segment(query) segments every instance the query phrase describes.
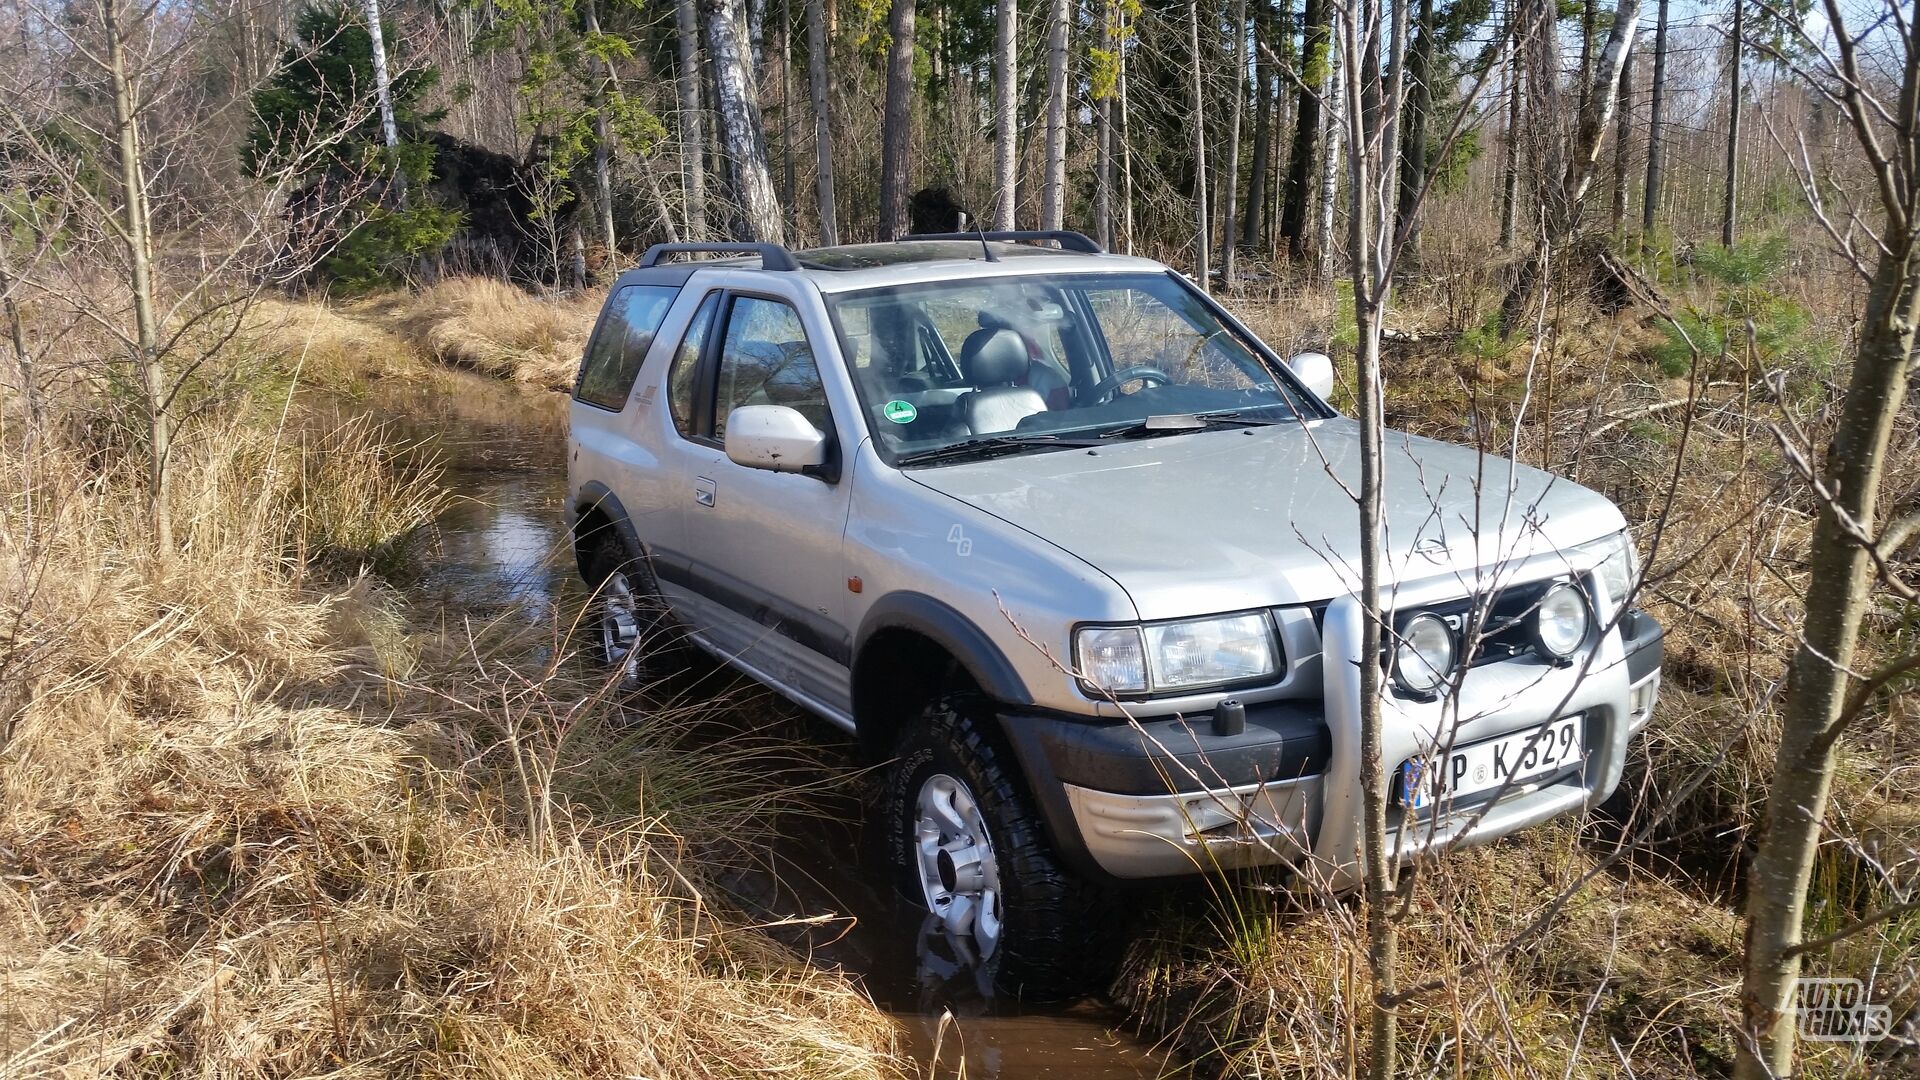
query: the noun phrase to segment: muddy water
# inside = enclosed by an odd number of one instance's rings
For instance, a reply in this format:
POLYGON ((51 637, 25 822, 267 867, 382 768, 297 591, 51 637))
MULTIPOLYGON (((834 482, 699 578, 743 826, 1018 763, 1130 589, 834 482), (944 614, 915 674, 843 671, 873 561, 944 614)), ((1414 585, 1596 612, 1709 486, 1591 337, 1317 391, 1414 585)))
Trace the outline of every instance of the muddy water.
MULTIPOLYGON (((788 824, 766 868, 737 872, 723 884, 748 908, 823 966, 839 968, 858 980, 878 1005, 899 1019, 907 1048, 927 1075, 985 1080, 1022 1080, 1033 1077, 1087 1080, 1162 1076, 1169 1070, 1165 1059, 1119 1028, 1120 1014, 1109 1004, 1093 999, 1056 1006, 1031 1006, 994 993, 990 978, 891 887, 874 843, 852 802, 824 809, 827 819, 788 824)), ((417 589, 430 597, 464 610, 519 604, 538 617, 582 598, 561 527, 563 480, 559 468, 455 473, 447 479, 462 500, 441 520, 441 553, 417 589)), ((824 723, 800 725, 831 747, 840 742, 824 723)), ((727 683, 728 675, 709 673, 703 677, 727 683)))

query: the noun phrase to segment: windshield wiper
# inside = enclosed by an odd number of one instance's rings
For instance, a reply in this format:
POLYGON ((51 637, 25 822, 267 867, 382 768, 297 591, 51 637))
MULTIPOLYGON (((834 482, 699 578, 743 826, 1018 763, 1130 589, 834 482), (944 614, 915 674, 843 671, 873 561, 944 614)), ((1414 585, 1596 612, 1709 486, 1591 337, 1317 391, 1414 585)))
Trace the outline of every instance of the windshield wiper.
POLYGON ((1098 446, 1097 442, 1085 439, 1065 438, 1055 434, 1010 434, 974 439, 899 456, 895 462, 896 467, 901 467, 986 458, 1033 449, 1054 449, 1098 446))
POLYGON ((1216 425, 1249 427, 1273 425, 1288 422, 1283 419, 1267 418, 1242 415, 1238 410, 1206 413, 1156 414, 1142 420, 1106 429, 1099 434, 1103 438, 1126 438, 1136 436, 1202 430, 1216 425))

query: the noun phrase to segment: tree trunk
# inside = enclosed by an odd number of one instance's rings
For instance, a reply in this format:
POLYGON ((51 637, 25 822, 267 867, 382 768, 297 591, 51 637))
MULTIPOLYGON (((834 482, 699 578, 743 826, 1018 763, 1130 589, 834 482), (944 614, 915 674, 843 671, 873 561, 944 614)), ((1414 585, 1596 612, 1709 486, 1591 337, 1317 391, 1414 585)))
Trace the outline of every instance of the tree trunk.
POLYGON ((1593 41, 1596 29, 1596 0, 1582 0, 1582 18, 1580 47, 1579 108, 1585 109, 1590 99, 1593 74, 1593 41))
POLYGON ((1738 160, 1742 111, 1742 84, 1744 13, 1747 0, 1734 0, 1730 40, 1729 77, 1729 114, 1726 146, 1721 241, 1723 248, 1731 248, 1735 244, 1738 185, 1738 160))
MULTIPOLYGON (((594 146, 594 167, 597 222, 606 251, 609 266, 618 266, 618 246, 612 206, 610 151, 606 109, 608 84, 612 78, 611 66, 597 56, 590 61, 595 85, 592 93, 594 146)), ((589 33, 599 36, 601 29, 594 0, 588 0, 584 6, 584 20, 589 33)))
POLYGON ((1625 65, 1621 69, 1619 88, 1620 101, 1615 132, 1613 184, 1612 189, 1611 228, 1616 240, 1622 236, 1628 201, 1628 178, 1632 129, 1632 52, 1630 47, 1625 65))
MULTIPOLYGON (((1098 243, 1105 249, 1113 246, 1113 202, 1115 143, 1114 121, 1117 80, 1114 88, 1102 87, 1095 108, 1096 140, 1095 234, 1098 243)), ((1119 14, 1116 0, 1103 0, 1101 8, 1101 49, 1117 63, 1118 52, 1117 21, 1119 14)))
POLYGON ((1265 229, 1264 212, 1269 190, 1266 184, 1270 163, 1273 114, 1272 76, 1266 56, 1266 49, 1271 47, 1271 23, 1264 7, 1256 10, 1253 25, 1253 67, 1256 104, 1246 210, 1240 236, 1241 245, 1251 250, 1258 246, 1265 229))
MULTIPOLYGON (((1821 475, 1832 500, 1821 507, 1809 556, 1802 638, 1792 662, 1765 828, 1749 874, 1742 1036, 1737 1041, 1736 1080, 1794 1076, 1794 985, 1798 977, 1807 888, 1814 866, 1836 760, 1833 727, 1842 722, 1860 625, 1872 602, 1873 558, 1850 531, 1848 522, 1874 534, 1877 498, 1892 429, 1905 397, 1920 321, 1920 268, 1912 234, 1888 224, 1882 231, 1882 249, 1870 288, 1855 365, 1821 475)), ((1920 150, 1910 129, 1892 156, 1897 161, 1920 150)), ((1916 93, 1916 71, 1910 59, 1903 101, 1909 110, 1916 93)), ((1903 190, 1909 210, 1914 200, 1903 190)))
POLYGON ((384 34, 379 0, 363 0, 371 46, 371 56, 378 109, 381 121, 384 143, 389 150, 398 146, 399 139, 395 114, 392 102, 389 73, 384 45, 384 34))
POLYGON ((1435 62, 1435 30, 1433 0, 1419 0, 1419 23, 1409 63, 1411 79, 1405 116, 1405 139, 1399 174, 1399 187, 1396 211, 1397 229, 1402 252, 1396 273, 1418 270, 1420 232, 1415 203, 1428 180, 1428 146, 1433 100, 1432 88, 1435 62))
POLYGON ((1246 93, 1246 63, 1245 46, 1248 32, 1245 0, 1234 0, 1230 57, 1233 67, 1233 102, 1231 107, 1227 140, 1227 155, 1223 174, 1222 193, 1221 263, 1223 287, 1231 289, 1236 273, 1238 194, 1240 141, 1246 93))
MULTIPOLYGON (((1350 5, 1342 9, 1339 30, 1342 53, 1349 66, 1343 77, 1349 97, 1340 112, 1347 136, 1348 212, 1346 243, 1356 331, 1356 408, 1360 432, 1359 534, 1359 656, 1376 659, 1382 653, 1383 483, 1384 448, 1381 352, 1382 323, 1393 290, 1387 263, 1394 245, 1395 221, 1390 205, 1399 168, 1397 135, 1405 60, 1405 4, 1394 12, 1387 64, 1395 76, 1383 91, 1374 14, 1350 5)), ((1396 882, 1394 853, 1387 842, 1386 777, 1382 746, 1384 671, 1377 659, 1358 663, 1360 764, 1356 781, 1363 792, 1360 849, 1370 998, 1367 1076, 1379 1080, 1395 1076, 1397 1061, 1397 1009, 1392 1000, 1396 990, 1398 938, 1391 911, 1396 882)))
POLYGON ((995 160, 996 194, 993 227, 998 230, 1013 230, 1016 222, 1018 157, 1017 144, 1018 107, 1018 0, 999 0, 996 6, 995 120, 995 160))
POLYGON ((1663 159, 1664 151, 1662 133, 1665 75, 1668 47, 1668 22, 1669 0, 1659 0, 1650 92, 1649 139, 1642 211, 1642 253, 1649 252, 1653 243, 1663 181, 1663 159))
POLYGON ((779 36, 781 51, 781 69, 780 92, 783 178, 782 185, 782 204, 790 209, 795 206, 797 183, 793 133, 792 54, 791 42, 792 32, 791 0, 781 0, 779 36))
POLYGON ((1052 0, 1048 21, 1047 99, 1040 228, 1045 229, 1060 229, 1064 227, 1064 209, 1066 178, 1066 116, 1068 93, 1067 67, 1069 16, 1068 0, 1052 0))
MULTIPOLYGON (((108 48, 108 71, 113 99, 123 202, 120 225, 126 254, 136 325, 137 365, 148 423, 148 491, 150 520, 156 547, 169 557, 174 552, 168 463, 175 423, 169 407, 167 375, 159 348, 160 333, 154 289, 148 203, 137 120, 138 109, 130 79, 116 0, 102 0, 99 7, 108 48)), ((380 55, 376 36, 375 55, 380 55)))
POLYGON ((707 237, 705 214, 706 204, 705 162, 706 140, 701 102, 698 28, 694 0, 675 0, 675 10, 678 60, 677 87, 685 230, 688 240, 701 241, 707 237))
MULTIPOLYGON (((1331 281, 1334 273, 1334 230, 1336 213, 1343 127, 1342 112, 1345 100, 1345 80, 1340 70, 1340 62, 1332 50, 1328 48, 1323 77, 1317 86, 1317 92, 1326 98, 1326 120, 1325 147, 1321 166, 1319 216, 1315 236, 1316 273, 1322 280, 1331 281)), ((1302 91, 1301 98, 1315 97, 1312 93, 1302 91)))
POLYGON ((708 41, 715 72, 718 124, 728 158, 745 240, 779 244, 784 242, 783 217, 768 166, 755 81, 748 69, 748 57, 734 0, 702 0, 707 19, 708 41))
POLYGON ((1211 240, 1210 219, 1207 192, 1205 129, 1199 30, 1198 0, 1188 0, 1190 120, 1194 155, 1193 166, 1193 203, 1195 219, 1195 278, 1202 291, 1210 291, 1209 252, 1211 240))
MULTIPOLYGON (((1520 153, 1523 83, 1522 51, 1518 48, 1517 31, 1509 34, 1509 64, 1507 94, 1507 116, 1504 143, 1501 223, 1499 248, 1509 252, 1514 247, 1520 194, 1520 153)), ((1509 4, 1509 19, 1513 20, 1517 7, 1517 2, 1509 4)))
POLYGON ((809 66, 809 87, 814 119, 817 194, 821 244, 831 246, 839 244, 834 184, 834 170, 831 113, 828 76, 828 53, 830 48, 823 12, 824 0, 806 0, 807 6, 809 66))
POLYGON ((1130 110, 1125 43, 1128 37, 1126 9, 1122 7, 1116 80, 1119 115, 1120 160, 1123 251, 1131 254, 1134 234, 1134 191, 1130 131, 1130 110))
MULTIPOLYGON (((1316 142, 1321 128, 1321 95, 1302 91, 1299 98, 1281 209, 1280 233, 1287 243, 1289 256, 1296 260, 1303 258, 1306 252, 1308 204, 1314 170, 1316 142)), ((1329 19, 1328 0, 1305 0, 1302 33, 1301 68, 1304 85, 1317 88, 1324 84, 1329 66, 1329 19)))
POLYGON ((911 128, 915 16, 916 0, 891 0, 888 22, 890 38, 883 119, 879 239, 886 241, 908 232, 907 200, 910 168, 911 128))

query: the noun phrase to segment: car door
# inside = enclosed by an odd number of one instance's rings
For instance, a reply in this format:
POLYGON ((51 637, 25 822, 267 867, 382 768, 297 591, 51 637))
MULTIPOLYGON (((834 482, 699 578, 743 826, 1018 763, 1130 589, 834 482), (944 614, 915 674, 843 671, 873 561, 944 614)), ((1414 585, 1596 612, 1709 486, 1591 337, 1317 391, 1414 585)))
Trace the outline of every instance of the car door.
POLYGON ((642 542, 649 546, 678 543, 674 517, 666 497, 674 479, 674 468, 659 457, 659 433, 652 416, 656 395, 653 371, 645 366, 649 356, 657 356, 656 333, 664 328, 670 334, 685 314, 670 316, 681 290, 678 286, 641 283, 618 286, 606 305, 585 353, 570 407, 569 491, 581 496, 588 481, 616 493, 642 542))
POLYGON ((830 438, 852 429, 853 415, 837 417, 821 366, 832 357, 820 323, 809 329, 798 289, 774 291, 755 281, 755 287, 728 289, 718 297, 700 368, 693 378, 691 436, 685 443, 685 556, 664 573, 686 589, 694 610, 686 621, 705 643, 731 661, 841 724, 850 723, 850 629, 846 626, 847 588, 842 546, 851 484, 838 464, 849 457, 837 446, 827 467, 794 474, 747 467, 731 462, 724 450, 727 419, 733 409, 749 404, 793 407, 830 438))

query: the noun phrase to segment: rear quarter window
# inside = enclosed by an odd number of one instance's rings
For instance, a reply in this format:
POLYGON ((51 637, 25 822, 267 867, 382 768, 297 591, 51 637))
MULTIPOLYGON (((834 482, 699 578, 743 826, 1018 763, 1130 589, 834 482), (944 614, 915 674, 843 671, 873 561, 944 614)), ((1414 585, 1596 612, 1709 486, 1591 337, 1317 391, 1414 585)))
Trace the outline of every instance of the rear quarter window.
POLYGON ((622 410, 660 324, 679 289, 672 286, 629 285, 618 290, 609 300, 607 310, 586 352, 575 392, 577 400, 614 411, 622 410))

